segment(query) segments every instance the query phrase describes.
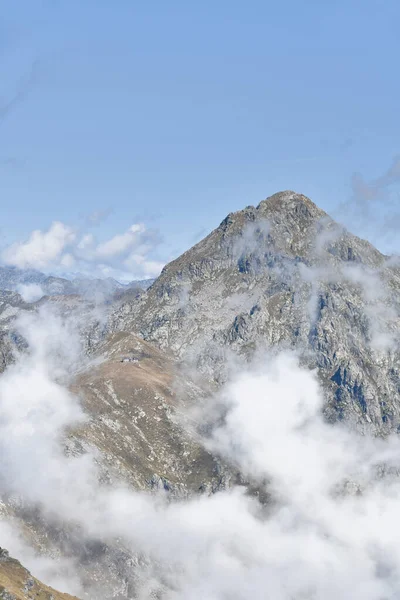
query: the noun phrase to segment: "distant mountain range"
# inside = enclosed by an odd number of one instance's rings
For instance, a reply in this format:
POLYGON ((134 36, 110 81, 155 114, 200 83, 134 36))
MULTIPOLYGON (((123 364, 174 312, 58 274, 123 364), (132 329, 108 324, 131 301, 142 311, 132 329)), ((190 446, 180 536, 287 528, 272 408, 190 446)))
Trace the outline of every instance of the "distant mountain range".
POLYGON ((82 295, 91 299, 111 296, 116 292, 122 292, 133 288, 146 289, 153 283, 154 279, 142 280, 135 280, 125 284, 118 281, 110 277, 104 279, 96 278, 90 278, 83 275, 77 274, 70 278, 47 275, 39 271, 31 269, 19 269, 15 267, 0 267, 0 290, 18 291, 27 302, 34 301, 45 295, 70 295, 75 294, 82 295))

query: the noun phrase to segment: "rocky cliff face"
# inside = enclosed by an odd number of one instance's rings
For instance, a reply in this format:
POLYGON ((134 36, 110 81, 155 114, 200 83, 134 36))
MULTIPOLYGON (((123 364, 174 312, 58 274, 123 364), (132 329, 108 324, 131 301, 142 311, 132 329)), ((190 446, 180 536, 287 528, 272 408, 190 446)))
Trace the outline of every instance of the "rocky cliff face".
POLYGON ((370 244, 343 229, 306 197, 292 192, 281 192, 253 207, 231 214, 205 239, 166 267, 151 288, 138 301, 126 303, 112 315, 111 326, 114 330, 136 331, 145 339, 173 352, 177 358, 192 362, 217 382, 225 379, 229 352, 246 360, 261 348, 272 350, 287 347, 297 350, 308 365, 317 369, 325 388, 327 401, 326 414, 331 420, 346 419, 365 429, 380 433, 396 430, 399 425, 400 397, 399 345, 400 325, 400 270, 393 260, 384 256, 370 244))

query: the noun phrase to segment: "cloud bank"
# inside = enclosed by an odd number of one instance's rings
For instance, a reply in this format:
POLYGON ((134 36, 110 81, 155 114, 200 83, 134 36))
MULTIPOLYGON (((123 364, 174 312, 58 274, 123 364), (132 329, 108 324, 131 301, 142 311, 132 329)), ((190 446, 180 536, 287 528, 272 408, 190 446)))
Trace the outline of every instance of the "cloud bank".
MULTIPOLYGON (((325 423, 322 417, 323 396, 315 373, 301 367, 295 354, 266 355, 251 367, 244 368, 214 397, 193 416, 199 422, 210 421, 210 432, 203 442, 209 449, 237 467, 261 494, 251 494, 242 486, 209 496, 204 495, 183 501, 170 502, 166 495, 139 493, 122 486, 101 486, 94 454, 67 458, 61 440, 67 427, 86 420, 78 399, 65 388, 69 372, 75 372, 82 355, 75 324, 42 310, 38 315, 29 315, 20 320, 18 328, 31 349, 0 377, 0 480, 3 499, 17 497, 28 506, 37 506, 46 520, 79 526, 81 541, 97 539, 111 545, 118 538, 136 559, 131 560, 136 579, 135 593, 124 597, 145 599, 153 596, 169 600, 249 600, 325 599, 380 600, 397 597, 400 586, 400 551, 396 524, 400 499, 400 443, 396 437, 385 440, 371 439, 325 423), (271 500, 260 503, 263 491, 271 500)), ((48 565, 33 558, 25 551, 37 573, 49 583, 64 582, 69 590, 97 600, 110 598, 79 583, 79 564, 70 580, 71 562, 48 565)), ((21 540, 8 535, 9 551, 21 552, 21 540)))
POLYGON ((161 240, 159 233, 155 230, 149 229, 142 223, 133 224, 124 232, 101 242, 91 233, 78 232, 62 222, 54 221, 47 231, 37 230, 33 231, 25 241, 17 242, 10 245, 1 252, 0 259, 3 264, 23 269, 32 268, 57 274, 61 274, 67 271, 75 271, 89 276, 104 277, 113 277, 120 280, 129 281, 133 279, 150 278, 158 276, 164 264, 155 258, 155 251, 161 240))

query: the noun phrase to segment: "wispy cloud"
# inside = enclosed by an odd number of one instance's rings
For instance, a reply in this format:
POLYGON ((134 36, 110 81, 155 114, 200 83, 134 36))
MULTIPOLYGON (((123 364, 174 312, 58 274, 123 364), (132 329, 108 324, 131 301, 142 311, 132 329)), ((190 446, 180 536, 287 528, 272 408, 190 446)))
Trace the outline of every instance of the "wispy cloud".
POLYGON ((0 158, 0 167, 5 168, 15 169, 19 169, 23 168, 25 164, 25 160, 10 156, 6 157, 8 156, 0 158))
POLYGON ((88 226, 97 226, 108 218, 114 211, 114 209, 110 207, 107 208, 95 210, 85 217, 85 224, 88 226))
POLYGON ((352 199, 356 204, 368 209, 368 205, 384 201, 388 201, 388 194, 393 185, 400 183, 400 157, 395 157, 392 163, 386 171, 378 177, 367 182, 360 173, 354 173, 352 177, 352 190, 353 194, 352 199))
POLYGON ((38 60, 34 60, 28 73, 20 79, 17 85, 16 90, 13 95, 9 98, 0 102, 0 121, 4 120, 12 112, 26 97, 33 87, 37 84, 40 72, 40 64, 38 60))
POLYGON ((400 183, 400 156, 396 156, 389 167, 377 177, 369 179, 359 172, 352 173, 351 182, 351 193, 348 199, 339 204, 333 215, 339 220, 343 221, 359 235, 367 238, 380 247, 383 252, 399 252, 398 241, 398 225, 400 221, 400 196, 398 187, 400 183))

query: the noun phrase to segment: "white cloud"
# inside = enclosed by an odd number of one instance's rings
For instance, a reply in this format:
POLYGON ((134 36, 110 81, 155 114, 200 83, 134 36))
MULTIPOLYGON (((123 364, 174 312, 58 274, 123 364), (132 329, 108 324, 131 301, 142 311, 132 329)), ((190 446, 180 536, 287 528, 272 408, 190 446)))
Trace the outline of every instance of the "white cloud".
POLYGON ((145 233, 147 228, 142 224, 136 224, 131 226, 127 232, 116 235, 104 243, 98 245, 95 250, 96 255, 100 258, 119 256, 142 244, 141 234, 145 233))
POLYGON ((46 233, 39 230, 34 230, 26 242, 18 242, 5 249, 2 253, 2 260, 5 264, 15 266, 21 268, 29 268, 46 269, 50 265, 58 261, 65 247, 74 241, 75 235, 72 229, 60 222, 55 221, 46 233))
POLYGON ((48 231, 35 230, 25 242, 17 242, 5 248, 1 254, 1 260, 4 264, 11 265, 21 268, 34 268, 42 271, 62 274, 66 270, 73 270, 87 276, 102 277, 113 277, 120 280, 131 280, 137 278, 152 278, 158 276, 164 264, 154 257, 154 252, 160 241, 159 233, 148 228, 142 223, 132 224, 126 232, 112 236, 104 241, 98 242, 93 234, 82 232, 79 236, 68 226, 60 222, 54 222, 48 231))
POLYGON ((93 245, 94 241, 94 237, 93 234, 89 233, 90 234, 85 234, 81 239, 77 245, 77 249, 79 250, 83 250, 93 245))
POLYGON ((44 292, 40 285, 36 284, 20 284, 17 288, 17 292, 20 294, 24 301, 29 303, 34 302, 44 296, 44 292))
POLYGON ((136 254, 131 254, 128 258, 124 260, 123 264, 126 270, 130 272, 137 272, 138 269, 146 272, 148 277, 154 278, 159 275, 164 265, 164 263, 157 261, 150 260, 146 260, 142 255, 136 254))
POLYGON ((60 260, 60 265, 63 267, 68 269, 73 267, 75 264, 75 259, 72 254, 68 253, 67 253, 63 255, 62 256, 60 260))

